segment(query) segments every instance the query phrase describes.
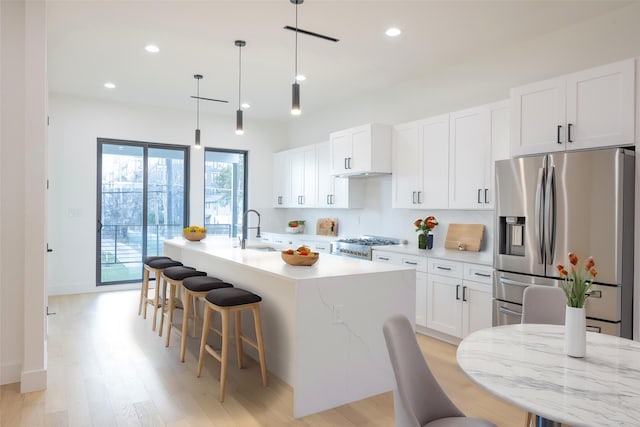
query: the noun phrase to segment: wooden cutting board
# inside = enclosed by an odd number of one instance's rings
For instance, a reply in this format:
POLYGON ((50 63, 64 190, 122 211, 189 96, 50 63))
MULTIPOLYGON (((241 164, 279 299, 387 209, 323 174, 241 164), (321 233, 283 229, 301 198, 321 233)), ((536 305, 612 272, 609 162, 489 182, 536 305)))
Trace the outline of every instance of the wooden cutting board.
POLYGON ((335 218, 320 218, 317 220, 316 233, 318 235, 333 236, 337 236, 338 232, 338 220, 335 218))
POLYGON ((465 251, 472 251, 476 252, 480 250, 482 240, 484 231, 484 224, 450 224, 448 227, 445 243, 445 248, 450 249, 459 250, 459 244, 463 246, 465 251))

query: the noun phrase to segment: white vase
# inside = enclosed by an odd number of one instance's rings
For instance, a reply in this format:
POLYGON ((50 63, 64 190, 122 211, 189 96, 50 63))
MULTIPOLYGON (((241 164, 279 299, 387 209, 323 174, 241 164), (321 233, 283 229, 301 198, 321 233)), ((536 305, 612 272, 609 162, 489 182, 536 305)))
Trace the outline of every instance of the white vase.
POLYGON ((586 353, 586 321, 585 308, 568 307, 567 305, 565 315, 565 351, 568 356, 575 357, 584 357, 586 353))

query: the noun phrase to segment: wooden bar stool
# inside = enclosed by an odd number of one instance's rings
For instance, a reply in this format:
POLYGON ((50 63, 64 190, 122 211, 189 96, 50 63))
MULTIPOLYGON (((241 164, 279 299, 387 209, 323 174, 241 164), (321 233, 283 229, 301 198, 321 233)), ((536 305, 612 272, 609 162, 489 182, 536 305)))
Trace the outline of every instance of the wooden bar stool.
POLYGON ((194 304, 193 315, 193 336, 196 337, 197 317, 197 308, 195 304, 198 298, 205 297, 207 293, 215 289, 234 287, 233 285, 225 282, 217 278, 209 276, 196 276, 184 279, 182 284, 183 288, 183 318, 181 336, 181 343, 180 358, 181 362, 185 362, 186 344, 187 340, 188 318, 192 300, 194 304))
POLYGON ((243 351, 242 342, 245 342, 258 350, 259 360, 261 371, 263 388, 267 385, 267 378, 266 363, 259 303, 263 298, 246 290, 238 288, 223 288, 210 291, 205 298, 205 310, 203 320, 203 328, 199 356, 197 376, 200 377, 203 364, 205 351, 221 363, 219 400, 223 403, 225 395, 229 341, 229 330, 230 314, 235 313, 235 336, 238 367, 243 368, 243 351), (220 354, 211 347, 207 343, 207 338, 210 326, 211 311, 215 311, 221 314, 222 321, 221 330, 213 330, 222 337, 222 346, 220 354), (241 329, 241 310, 252 310, 254 319, 256 338, 256 342, 243 335, 241 329))
POLYGON ((162 295, 166 296, 167 283, 170 286, 169 295, 166 306, 168 306, 166 310, 163 305, 163 314, 160 321, 159 335, 162 336, 165 315, 168 317, 168 322, 166 342, 165 346, 169 347, 171 331, 173 320, 173 316, 175 309, 176 298, 182 287, 182 281, 189 277, 202 276, 206 276, 206 272, 195 270, 194 268, 185 266, 176 266, 163 269, 161 276, 163 285, 162 288, 162 295))
POLYGON ((157 312, 163 301, 159 298, 161 286, 161 273, 166 268, 174 266, 182 266, 181 262, 173 260, 168 257, 146 257, 144 264, 144 272, 140 298, 139 309, 138 315, 140 315, 144 304, 144 313, 143 318, 146 319, 147 309, 148 304, 154 306, 154 315, 152 325, 152 330, 155 331, 156 327, 157 312), (156 286, 153 297, 149 299, 149 285, 150 273, 153 273, 156 282, 156 286))
MULTIPOLYGON (((143 272, 143 280, 141 286, 141 291, 139 304, 138 315, 139 317, 142 313, 143 301, 145 304, 148 295, 149 273, 146 269, 148 263, 160 259, 170 259, 169 257, 159 256, 149 256, 144 258, 143 264, 145 268, 143 272)), ((146 306, 145 309, 145 314, 144 318, 146 319, 146 306)))

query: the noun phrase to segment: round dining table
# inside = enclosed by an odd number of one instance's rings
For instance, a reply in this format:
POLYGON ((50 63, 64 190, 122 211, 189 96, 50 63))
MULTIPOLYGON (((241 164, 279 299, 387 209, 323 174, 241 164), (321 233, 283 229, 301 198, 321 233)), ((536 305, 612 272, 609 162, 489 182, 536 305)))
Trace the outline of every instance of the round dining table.
POLYGON ((587 331, 586 357, 576 358, 566 355, 564 349, 564 325, 515 324, 490 328, 477 331, 464 338, 457 350, 457 361, 462 370, 474 381, 494 395, 539 416, 543 425, 556 425, 550 420, 572 426, 640 426, 640 342, 609 335, 587 331))

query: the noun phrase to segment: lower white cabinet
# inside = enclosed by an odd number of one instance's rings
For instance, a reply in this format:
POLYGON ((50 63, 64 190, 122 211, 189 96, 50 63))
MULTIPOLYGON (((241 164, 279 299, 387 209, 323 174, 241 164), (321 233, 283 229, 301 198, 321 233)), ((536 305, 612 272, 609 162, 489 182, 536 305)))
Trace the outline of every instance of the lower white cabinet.
POLYGON ((461 337, 462 333, 462 300, 461 296, 462 286, 462 280, 458 278, 447 277, 434 274, 429 274, 427 280, 427 327, 434 330, 456 337, 461 337))
POLYGON ((491 267, 479 265, 434 259, 429 261, 429 272, 427 280, 427 327, 434 330, 454 337, 463 338, 473 331, 491 326, 492 318, 492 291, 491 287, 492 271, 491 267), (471 277, 475 280, 467 280, 471 277))
POLYGON ((416 325, 454 337, 461 338, 477 330, 490 327, 492 322, 492 284, 493 270, 491 266, 400 253, 374 249, 372 259, 375 262, 416 267, 416 325))

